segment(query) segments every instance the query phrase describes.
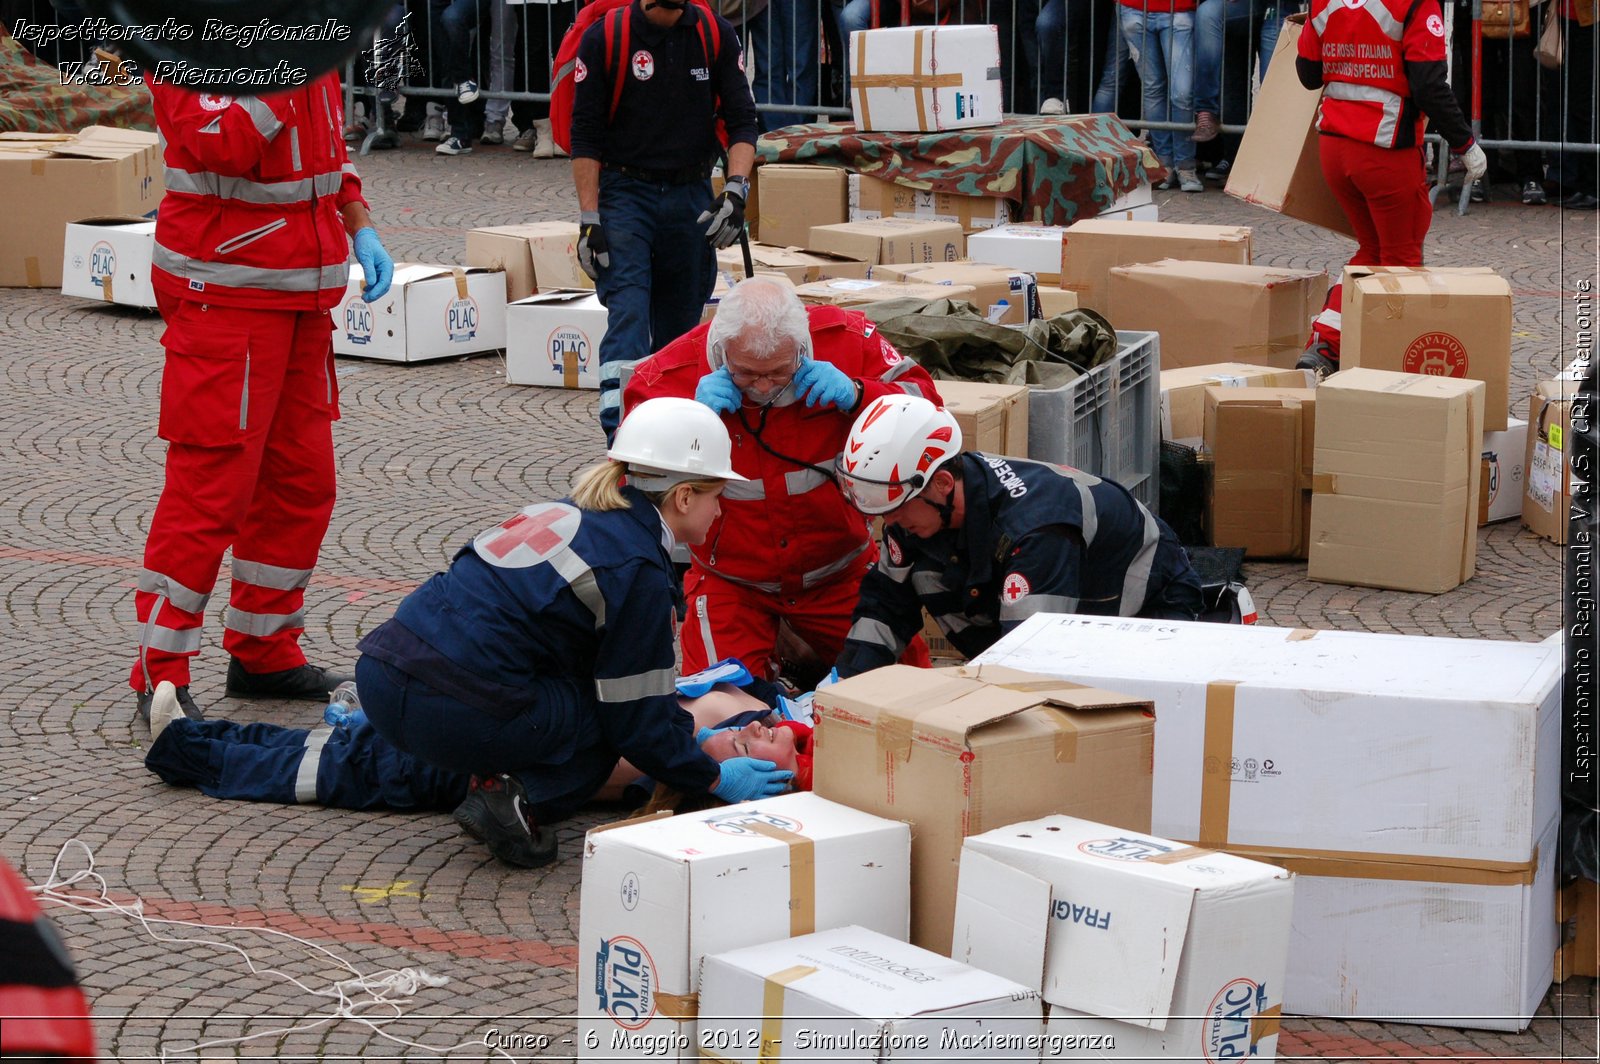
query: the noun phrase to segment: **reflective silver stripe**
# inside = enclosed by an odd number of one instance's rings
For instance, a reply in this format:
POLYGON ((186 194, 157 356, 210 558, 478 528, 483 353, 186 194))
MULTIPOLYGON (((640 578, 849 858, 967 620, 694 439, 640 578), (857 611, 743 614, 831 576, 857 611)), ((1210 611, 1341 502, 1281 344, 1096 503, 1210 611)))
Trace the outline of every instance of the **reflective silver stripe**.
POLYGON ((602 382, 621 379, 625 371, 632 372, 643 359, 629 360, 622 360, 618 359, 602 363, 600 367, 598 379, 602 382))
POLYGON ((853 624, 847 634, 846 639, 884 647, 897 655, 903 651, 904 647, 895 637, 888 625, 880 621, 862 617, 853 624))
POLYGON ((185 257, 158 243, 153 248, 154 264, 169 273, 186 280, 238 288, 246 287, 281 291, 312 292, 327 288, 344 288, 349 278, 349 266, 345 263, 320 268, 276 269, 197 260, 185 257))
POLYGON ((725 501, 755 501, 764 500, 766 496, 764 482, 759 480, 741 482, 735 481, 726 483, 721 497, 725 501))
POLYGON ((292 569, 236 558, 232 560, 231 571, 234 580, 273 590, 289 591, 302 589, 308 586, 313 569, 292 569))
POLYGON ((552 566, 568 583, 574 593, 594 617, 596 630, 603 628, 606 622, 606 605, 590 566, 568 546, 547 559, 552 566))
POLYGON ((805 573, 802 578, 802 588, 810 588, 825 581, 829 578, 846 569, 870 546, 870 540, 865 542, 835 561, 805 573))
MULTIPOLYGON (((1372 18, 1387 37, 1396 42, 1402 40, 1404 28, 1402 22, 1396 19, 1384 4, 1375 0, 1369 0, 1359 8, 1372 18)), ((1355 8, 1348 1, 1345 6, 1355 8)))
POLYGON ((353 163, 347 161, 341 166, 340 175, 341 180, 340 184, 342 188, 342 179, 344 175, 347 175, 359 177, 358 171, 353 163))
POLYGON ((150 649, 158 650, 173 654, 194 654, 200 650, 202 632, 199 627, 187 629, 175 629, 153 623, 148 626, 148 634, 144 644, 150 649))
POLYGON ((604 702, 614 703, 627 702, 649 697, 672 694, 676 692, 676 670, 670 667, 642 673, 613 678, 595 678, 597 697, 604 702))
POLYGON ((1319 324, 1331 329, 1342 331, 1342 311, 1327 309, 1318 314, 1313 320, 1315 324, 1319 324))
POLYGON ((203 612, 209 600, 210 592, 202 593, 189 588, 169 576, 145 568, 141 571, 137 585, 138 590, 163 596, 177 608, 187 613, 198 614, 203 612))
POLYGON ((720 656, 716 651, 709 615, 708 596, 700 595, 696 601, 696 607, 705 660, 714 662, 720 660, 720 656))
POLYGON ((291 165, 294 170, 300 170, 302 167, 302 161, 298 127, 289 129, 291 152, 291 165))
POLYGON ((1093 544, 1098 528, 1098 518, 1096 506, 1089 486, 1078 481, 1074 478, 1080 497, 1081 522, 1080 531, 1086 549, 1093 544))
POLYGON ((1135 616, 1142 609, 1149 590, 1150 579, 1160 539, 1159 529, 1152 514, 1141 506, 1140 509, 1144 519, 1144 534, 1142 546, 1126 570, 1119 609, 1121 616, 1135 616))
MULTIPOLYGON (((272 111, 270 107, 257 97, 234 97, 233 104, 246 111, 258 132, 265 139, 270 141, 282 130, 283 124, 272 111)), ((298 168, 298 159, 294 165, 298 168)))
POLYGON ((900 382, 897 386, 900 390, 909 395, 926 398, 928 397, 921 385, 915 382, 900 382))
POLYGON ((897 583, 904 584, 912 573, 913 568, 910 559, 905 559, 904 564, 896 566, 890 560, 887 548, 880 552, 876 569, 897 583))
POLYGON ((551 83, 554 86, 574 72, 578 60, 575 58, 557 69, 551 83))
POLYGON ((188 171, 169 166, 165 170, 166 189, 170 191, 265 205, 282 205, 308 201, 314 195, 334 195, 342 188, 344 177, 340 172, 318 174, 311 178, 277 182, 256 182, 243 178, 202 171, 188 171))
POLYGON ((739 586, 766 593, 778 593, 781 589, 781 585, 777 582, 753 581, 728 574, 709 564, 702 563, 707 570, 715 574, 720 578, 739 586))
POLYGON ((600 411, 620 408, 621 404, 622 390, 620 387, 601 391, 598 407, 600 411))
POLYGON ((1079 599, 1069 596, 1037 594, 1030 594, 1012 602, 1002 601, 999 616, 1001 621, 1019 621, 1040 612, 1063 613, 1075 613, 1078 607, 1079 599))
POLYGON ((973 621, 965 615, 960 613, 941 614, 932 619, 947 634, 953 634, 963 631, 972 626, 973 621))
POLYGON ((785 474, 785 488, 788 495, 793 496, 802 495, 824 485, 832 482, 832 478, 814 469, 807 468, 794 471, 785 474))
POLYGON ((930 595, 949 590, 949 586, 943 581, 941 574, 930 570, 921 570, 912 572, 910 581, 913 589, 920 595, 930 595))
POLYGON ((332 727, 325 725, 320 725, 308 733, 306 740, 305 749, 297 771, 295 782, 295 801, 301 803, 309 803, 317 801, 317 778, 322 752, 332 733, 332 727))
POLYGON ((249 612, 230 606, 225 615, 225 627, 241 634, 257 637, 265 637, 287 629, 303 628, 305 620, 304 610, 298 610, 288 614, 270 614, 249 612))
POLYGON ((1382 114, 1374 141, 1379 146, 1392 146, 1395 142, 1403 100, 1398 94, 1373 86, 1355 84, 1344 82, 1328 82, 1323 92, 1326 98, 1339 100, 1381 104, 1382 114))
POLYGON ((903 358, 889 367, 878 379, 883 383, 890 383, 911 370, 917 364, 908 358, 903 358))
POLYGON ((213 119, 200 129, 200 133, 211 134, 220 134, 222 131, 222 120, 220 115, 213 119))
POLYGON ((1343 0, 1331 0, 1322 12, 1311 19, 1310 24, 1319 37, 1325 32, 1328 23, 1334 13, 1344 7, 1343 0))

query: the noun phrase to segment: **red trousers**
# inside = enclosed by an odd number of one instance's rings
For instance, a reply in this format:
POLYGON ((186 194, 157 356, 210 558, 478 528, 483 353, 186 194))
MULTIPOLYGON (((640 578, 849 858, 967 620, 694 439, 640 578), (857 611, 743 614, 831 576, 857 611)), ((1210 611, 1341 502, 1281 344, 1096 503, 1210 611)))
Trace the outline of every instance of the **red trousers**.
MULTIPOLYGON (((792 630, 812 648, 826 665, 837 661, 857 602, 864 565, 828 582, 805 591, 791 599, 779 593, 760 591, 729 582, 694 565, 685 577, 686 615, 680 630, 683 675, 689 675, 727 657, 737 657, 755 677, 772 678, 770 673, 780 620, 787 621, 792 630)), ((925 643, 919 635, 901 656, 904 663, 927 668, 931 663, 925 643)))
MULTIPOLYGON (((1338 136, 1319 136, 1320 161, 1326 182, 1353 227, 1359 245, 1348 265, 1399 266, 1422 266, 1423 244, 1434 213, 1428 197, 1428 183, 1422 148, 1388 149, 1338 136)), ((1342 283, 1331 287, 1324 311, 1313 324, 1312 341, 1325 340, 1336 356, 1339 351, 1342 283)))
POLYGON ((335 474, 331 426, 338 414, 329 314, 324 311, 277 311, 215 306, 162 298, 165 357, 160 406, 160 436, 168 442, 164 487, 151 522, 135 602, 141 644, 129 678, 132 688, 146 691, 162 680, 187 685, 190 659, 199 651, 204 614, 226 549, 232 548, 232 578, 223 644, 252 673, 294 668, 306 661, 298 643, 304 628, 303 598, 335 505, 335 474))

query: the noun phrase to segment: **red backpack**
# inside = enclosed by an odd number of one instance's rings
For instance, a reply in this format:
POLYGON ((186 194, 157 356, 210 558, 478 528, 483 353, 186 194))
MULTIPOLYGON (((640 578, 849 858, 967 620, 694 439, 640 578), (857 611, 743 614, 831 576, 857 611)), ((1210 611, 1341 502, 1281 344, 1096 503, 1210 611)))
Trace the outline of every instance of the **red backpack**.
MULTIPOLYGON (((612 87, 609 115, 615 117, 625 79, 622 75, 625 59, 629 54, 630 23, 627 9, 633 0, 592 0, 578 11, 575 21, 566 31, 553 60, 551 82, 550 115, 552 140, 564 152, 569 152, 579 46, 587 27, 604 17, 605 54, 612 87)), ((691 0, 703 16, 698 22, 701 41, 708 68, 714 66, 720 53, 720 29, 714 13, 707 0, 691 0)), ((717 128, 719 137, 726 147, 726 133, 719 117, 717 128)))

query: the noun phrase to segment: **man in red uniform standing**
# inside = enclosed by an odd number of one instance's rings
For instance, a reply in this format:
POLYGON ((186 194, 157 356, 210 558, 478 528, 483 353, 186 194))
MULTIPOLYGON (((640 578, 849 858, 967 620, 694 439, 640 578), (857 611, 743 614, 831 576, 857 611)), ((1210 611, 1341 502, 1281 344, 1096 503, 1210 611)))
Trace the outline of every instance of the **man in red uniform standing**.
MULTIPOLYGON (((784 621, 828 663, 837 659, 856 603, 860 582, 878 555, 865 518, 843 499, 831 472, 858 410, 881 395, 910 394, 941 403, 928 372, 896 351, 861 313, 832 307, 805 307, 789 288, 758 276, 738 283, 721 303, 712 322, 694 329, 639 365, 625 389, 625 411, 655 396, 693 397, 720 413, 733 441, 733 468, 749 482, 730 484, 722 497, 722 515, 702 544, 691 548, 692 564, 685 582, 687 615, 679 631, 684 673, 694 673, 723 658, 736 657, 756 676, 770 679, 779 622, 784 621)), ((927 664, 926 647, 919 640, 905 661, 927 664)))
POLYGON ((155 233, 153 284, 165 326, 159 433, 168 443, 164 488, 151 521, 135 602, 141 641, 129 678, 145 717, 156 683, 171 680, 188 715, 201 716, 188 690, 191 658, 199 651, 204 614, 225 550, 232 548, 232 581, 223 642, 230 655, 226 692, 234 696, 321 699, 345 677, 308 663, 298 643, 304 629, 303 597, 334 507, 335 479, 331 424, 338 414, 329 311, 343 298, 352 242, 366 282, 363 298, 374 301, 388 290, 394 266, 372 226, 359 178, 345 151, 340 80, 331 72, 302 86, 255 97, 197 94, 156 79, 150 84, 164 149, 166 189, 155 233))
MULTIPOLYGON (((1295 69, 1307 89, 1324 88, 1318 119, 1321 165, 1328 185, 1350 221, 1359 245, 1349 265, 1421 267, 1423 243, 1433 216, 1421 140, 1428 117, 1465 165, 1468 184, 1485 174, 1487 163, 1447 81, 1445 30, 1439 0, 1312 0, 1309 18, 1300 37, 1295 69)), ((1338 370, 1342 285, 1334 285, 1313 327, 1311 341, 1297 365, 1323 376, 1338 370)))

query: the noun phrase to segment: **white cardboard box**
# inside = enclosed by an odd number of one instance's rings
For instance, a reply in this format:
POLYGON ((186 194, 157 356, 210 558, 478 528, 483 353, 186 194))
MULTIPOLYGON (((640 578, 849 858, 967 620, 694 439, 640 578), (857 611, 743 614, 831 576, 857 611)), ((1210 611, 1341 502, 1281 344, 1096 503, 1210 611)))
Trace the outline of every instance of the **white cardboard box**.
POLYGON ((1059 814, 968 837, 963 847, 952 956, 1040 989, 1050 1007, 1051 1032, 1101 1042, 1107 1057, 1150 1059, 1274 1059, 1284 985, 1294 888, 1291 873, 1275 866, 1059 814))
POLYGON ((969 235, 967 239, 967 254, 972 260, 1006 266, 1033 273, 1041 283, 1058 283, 1060 278, 1062 235, 1067 227, 1012 223, 969 235))
POLYGON ((910 827, 804 793, 663 819, 644 820, 590 831, 585 842, 581 894, 578 978, 579 1045, 585 1059, 615 1059, 620 1051, 656 1044, 675 1047, 664 1059, 696 1060, 695 1020, 701 956, 854 923, 902 940, 908 935, 910 827))
POLYGON ((1509 417, 1507 429, 1483 434, 1483 457, 1485 465, 1485 478, 1480 487, 1480 523, 1491 523, 1520 517, 1525 481, 1524 469, 1528 424, 1523 418, 1509 417))
POLYGON ((396 362, 417 362, 500 350, 506 346, 506 283, 502 273, 479 268, 424 264, 397 264, 389 291, 373 305, 361 299, 364 277, 361 267, 352 265, 344 299, 334 311, 333 347, 336 354, 396 362))
POLYGON ((135 307, 156 308, 156 302, 151 282, 151 270, 155 224, 153 220, 113 217, 86 219, 66 225, 63 257, 62 294, 135 307))
POLYGON ((507 306, 507 382, 511 384, 598 390, 599 386, 599 347, 607 327, 607 311, 593 291, 561 290, 536 294, 507 306))
POLYGON ((927 132, 991 126, 1002 120, 1003 96, 998 29, 992 25, 907 26, 852 32, 848 44, 852 117, 860 131, 892 131, 927 132))
POLYGON ((701 975, 701 1004, 704 1015, 725 1017, 715 1026, 703 1020, 700 1035, 703 1056, 741 1064, 778 1061, 1040 1060, 1041 1008, 1036 989, 860 927, 846 927, 705 957, 701 975))
POLYGON ((1550 982, 1555 939, 1549 929, 1551 825, 1559 821, 1560 639, 1530 643, 1037 614, 969 665, 998 664, 1111 688, 1153 700, 1157 713, 1152 817, 1160 833, 1287 865, 1300 876, 1285 1008, 1291 1012, 1404 1019, 1450 1016, 1456 1025, 1503 1029, 1524 1028, 1550 982))

